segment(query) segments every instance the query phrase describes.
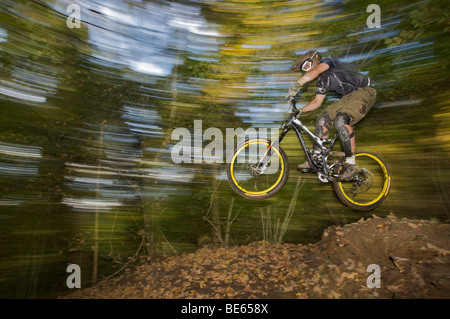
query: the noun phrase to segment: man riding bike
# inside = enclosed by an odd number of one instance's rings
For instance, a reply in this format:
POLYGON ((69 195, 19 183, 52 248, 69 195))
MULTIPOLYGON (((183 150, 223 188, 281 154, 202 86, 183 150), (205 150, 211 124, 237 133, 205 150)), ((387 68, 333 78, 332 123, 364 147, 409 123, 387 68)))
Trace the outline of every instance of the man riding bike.
MULTIPOLYGON (((321 106, 328 91, 334 91, 343 96, 342 98, 328 107, 317 120, 315 131, 315 135, 324 139, 328 138, 330 127, 334 126, 341 142, 346 157, 343 170, 339 177, 339 181, 349 180, 358 173, 359 169, 355 166, 355 133, 354 126, 365 117, 374 104, 376 99, 376 90, 371 86, 371 82, 369 78, 361 74, 348 64, 342 63, 333 57, 322 58, 321 54, 316 50, 308 52, 299 58, 297 62, 291 69, 294 72, 302 70, 306 73, 289 88, 289 96, 293 98, 300 93, 303 85, 317 78, 316 94, 313 100, 301 109, 300 112, 309 112, 314 110, 321 106)), ((297 166, 299 170, 309 169, 311 167, 307 161, 297 166)))

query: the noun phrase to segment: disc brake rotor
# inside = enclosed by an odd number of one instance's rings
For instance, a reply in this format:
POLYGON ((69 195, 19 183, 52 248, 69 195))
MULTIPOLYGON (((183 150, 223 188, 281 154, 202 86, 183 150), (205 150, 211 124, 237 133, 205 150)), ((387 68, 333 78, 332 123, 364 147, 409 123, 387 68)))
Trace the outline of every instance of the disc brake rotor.
POLYGON ((374 179, 374 176, 368 169, 364 168, 359 171, 355 177, 356 181, 354 182, 354 186, 353 193, 355 194, 362 193, 366 192, 372 187, 374 179))
POLYGON ((262 169, 257 166, 259 165, 255 162, 252 162, 248 164, 248 169, 249 173, 253 176, 260 176, 262 172, 262 169))

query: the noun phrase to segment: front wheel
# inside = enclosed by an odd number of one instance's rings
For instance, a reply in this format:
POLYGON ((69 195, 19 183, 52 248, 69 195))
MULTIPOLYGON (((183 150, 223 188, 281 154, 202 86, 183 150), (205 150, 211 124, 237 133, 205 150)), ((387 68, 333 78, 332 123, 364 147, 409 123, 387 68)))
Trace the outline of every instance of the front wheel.
POLYGON ((391 182, 391 170, 388 164, 381 156, 371 153, 358 153, 355 155, 356 161, 356 166, 361 170, 349 181, 343 181, 341 182, 334 180, 333 185, 335 192, 342 203, 347 206, 355 210, 366 211, 377 208, 386 198, 390 190, 391 182))
POLYGON ((285 153, 279 146, 271 145, 270 140, 258 139, 244 141, 245 142, 237 147, 233 156, 227 166, 227 174, 228 180, 232 188, 241 196, 248 199, 264 199, 272 196, 281 190, 287 181, 289 173, 289 163, 285 153))

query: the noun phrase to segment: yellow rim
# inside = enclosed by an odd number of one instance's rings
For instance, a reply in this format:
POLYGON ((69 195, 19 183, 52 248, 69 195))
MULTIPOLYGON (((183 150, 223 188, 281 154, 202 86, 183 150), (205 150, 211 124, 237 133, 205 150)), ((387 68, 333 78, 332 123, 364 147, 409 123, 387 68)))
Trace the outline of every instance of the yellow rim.
POLYGON ((389 176, 386 168, 384 164, 375 156, 371 154, 367 153, 360 153, 355 155, 357 157, 362 156, 366 156, 376 160, 381 167, 383 171, 384 177, 384 183, 382 191, 380 193, 377 198, 367 203, 363 203, 357 202, 348 197, 345 192, 342 185, 342 182, 338 182, 341 192, 345 197, 348 200, 352 203, 359 206, 369 206, 375 203, 380 200, 383 196, 386 196, 389 190, 391 177, 389 176))
POLYGON ((264 144, 269 147, 269 142, 256 140, 255 141, 251 141, 245 144, 236 151, 231 161, 230 170, 232 180, 235 185, 242 191, 247 195, 264 195, 266 194, 276 187, 279 183, 283 175, 284 171, 284 163, 280 153, 277 148, 273 148, 278 155, 281 165, 281 171, 276 181, 272 186, 267 189, 262 191, 256 192, 249 191, 245 189, 236 181, 234 173, 234 165, 236 158, 241 151, 245 148, 251 145, 258 144, 264 144))

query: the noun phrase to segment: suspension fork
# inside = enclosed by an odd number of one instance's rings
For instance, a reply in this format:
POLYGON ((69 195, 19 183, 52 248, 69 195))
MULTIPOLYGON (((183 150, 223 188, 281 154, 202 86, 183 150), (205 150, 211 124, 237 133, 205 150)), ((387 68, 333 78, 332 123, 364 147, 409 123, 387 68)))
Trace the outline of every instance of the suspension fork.
POLYGON ((258 169, 259 168, 264 169, 267 164, 272 156, 273 152, 273 147, 277 145, 278 144, 279 145, 289 131, 291 129, 287 126, 283 124, 283 130, 280 135, 278 139, 279 140, 272 141, 265 153, 257 164, 258 169))

